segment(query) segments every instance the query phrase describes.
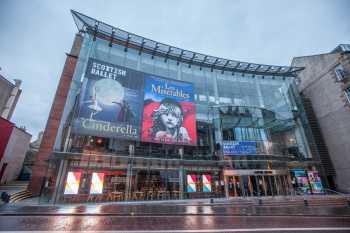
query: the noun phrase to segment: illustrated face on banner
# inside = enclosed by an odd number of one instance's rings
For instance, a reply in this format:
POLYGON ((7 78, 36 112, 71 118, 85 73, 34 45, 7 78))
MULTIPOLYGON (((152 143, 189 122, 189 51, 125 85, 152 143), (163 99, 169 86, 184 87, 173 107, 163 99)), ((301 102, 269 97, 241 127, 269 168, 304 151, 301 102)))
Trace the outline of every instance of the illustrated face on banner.
POLYGON ((89 59, 84 81, 82 87, 78 116, 74 123, 73 130, 81 134, 105 137, 133 139, 138 140, 140 133, 140 127, 143 92, 143 78, 142 73, 122 67, 94 59, 89 59))
POLYGON ((65 185, 64 194, 78 194, 79 187, 80 183, 81 176, 81 172, 75 172, 69 171, 71 172, 68 172, 66 181, 65 185))
POLYGON ((178 81, 165 79, 153 76, 145 76, 145 86, 143 120, 141 140, 150 142, 170 144, 192 145, 196 144, 196 130, 195 107, 193 100, 193 88, 192 84, 178 81))
POLYGON ((171 108, 171 103, 166 106, 168 104, 164 104, 164 102, 160 105, 159 110, 164 112, 161 114, 160 115, 160 121, 164 126, 164 128, 169 129, 174 129, 177 127, 181 126, 183 115, 181 108, 181 106, 179 106, 174 103, 172 111, 168 110, 171 108))

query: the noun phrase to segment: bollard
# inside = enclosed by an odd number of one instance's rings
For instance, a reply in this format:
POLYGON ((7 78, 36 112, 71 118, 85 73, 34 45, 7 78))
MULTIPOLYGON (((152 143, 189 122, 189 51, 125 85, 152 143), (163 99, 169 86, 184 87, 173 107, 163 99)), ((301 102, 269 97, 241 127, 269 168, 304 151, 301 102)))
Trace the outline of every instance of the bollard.
POLYGON ((304 206, 308 206, 308 200, 306 199, 304 199, 304 206))
POLYGON ((259 199, 258 201, 259 205, 262 205, 262 199, 259 199))
POLYGON ((212 197, 210 200, 211 205, 212 204, 214 203, 214 199, 212 197))

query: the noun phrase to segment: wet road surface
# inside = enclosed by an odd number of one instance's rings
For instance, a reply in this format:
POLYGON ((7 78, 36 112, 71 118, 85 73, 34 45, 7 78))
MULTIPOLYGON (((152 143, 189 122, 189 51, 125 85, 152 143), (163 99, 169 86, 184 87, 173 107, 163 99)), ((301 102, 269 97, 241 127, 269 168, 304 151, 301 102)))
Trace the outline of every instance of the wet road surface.
POLYGON ((26 206, 10 205, 0 207, 0 231, 93 231, 134 232, 158 232, 177 233, 175 232, 264 232, 325 232, 329 233, 344 232, 350 232, 350 208, 346 206, 258 206, 212 205, 118 205, 108 204, 106 205, 86 205, 26 206))
MULTIPOLYGON (((335 232, 337 228, 342 228, 342 232, 350 232, 350 217, 316 217, 294 216, 232 216, 0 216, 0 230, 5 231, 11 231, 15 230, 20 231, 50 231, 106 231, 117 230, 117 232, 139 231, 148 232, 217 232, 239 232, 239 229, 249 229, 253 232, 257 232, 252 229, 261 229, 259 232, 278 232, 278 229, 293 228, 298 228, 294 232, 302 232, 303 228, 331 228, 333 229, 320 232, 335 232), (263 229, 269 229, 265 231, 263 229)), ((285 232, 285 229, 280 232, 285 232)))
POLYGON ((119 205, 109 204, 105 205, 91 204, 86 205, 51 205, 29 206, 9 205, 0 207, 0 216, 9 215, 44 215, 48 216, 55 215, 68 216, 72 215, 83 216, 89 215, 96 216, 94 215, 135 216, 155 216, 153 215, 166 216, 200 215, 215 216, 267 216, 289 216, 293 215, 300 216, 350 216, 350 208, 346 206, 255 206, 220 205, 171 205, 167 204, 157 205, 119 205))

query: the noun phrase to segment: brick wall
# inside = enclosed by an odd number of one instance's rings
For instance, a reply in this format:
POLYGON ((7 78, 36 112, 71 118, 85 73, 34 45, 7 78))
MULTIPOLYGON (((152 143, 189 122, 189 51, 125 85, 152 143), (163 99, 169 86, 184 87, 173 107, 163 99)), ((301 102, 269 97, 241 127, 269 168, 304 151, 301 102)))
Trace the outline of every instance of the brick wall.
POLYGON ((81 35, 77 35, 73 44, 71 51, 71 53, 67 55, 66 61, 60 79, 54 99, 49 116, 45 129, 40 147, 39 148, 32 172, 31 180, 27 189, 34 194, 32 195, 40 195, 41 190, 46 174, 48 166, 48 159, 52 153, 63 112, 70 87, 76 66, 81 45, 81 35))

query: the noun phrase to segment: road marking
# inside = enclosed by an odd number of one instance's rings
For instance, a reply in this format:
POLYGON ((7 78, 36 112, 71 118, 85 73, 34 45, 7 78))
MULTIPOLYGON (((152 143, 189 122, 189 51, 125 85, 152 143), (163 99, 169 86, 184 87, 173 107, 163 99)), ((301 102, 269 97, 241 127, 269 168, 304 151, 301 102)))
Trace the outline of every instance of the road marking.
MULTIPOLYGON (((281 231, 285 232, 296 231, 345 231, 350 232, 350 227, 319 227, 317 228, 262 228, 240 229, 211 229, 189 230, 118 230, 96 231, 70 231, 68 232, 81 233, 202 233, 200 232, 207 233, 214 233, 237 232, 276 232, 281 231)), ((58 233, 63 233, 68 231, 11 231, 11 233, 53 233, 51 232, 58 233)))
POLYGON ((324 219, 331 218, 329 219, 336 218, 350 218, 350 215, 329 216, 325 215, 305 215, 301 214, 291 215, 256 215, 252 214, 240 215, 233 215, 227 214, 223 215, 217 214, 202 214, 170 215, 172 214, 166 215, 150 215, 152 214, 144 215, 121 214, 109 213, 98 214, 80 213, 60 213, 54 214, 36 213, 32 214, 20 213, 0 213, 0 218, 9 217, 16 217, 14 218, 23 217, 39 218, 46 217, 100 217, 105 218, 103 217, 122 218, 171 218, 204 217, 234 218, 309 218, 313 219, 318 218, 326 218, 324 219))

